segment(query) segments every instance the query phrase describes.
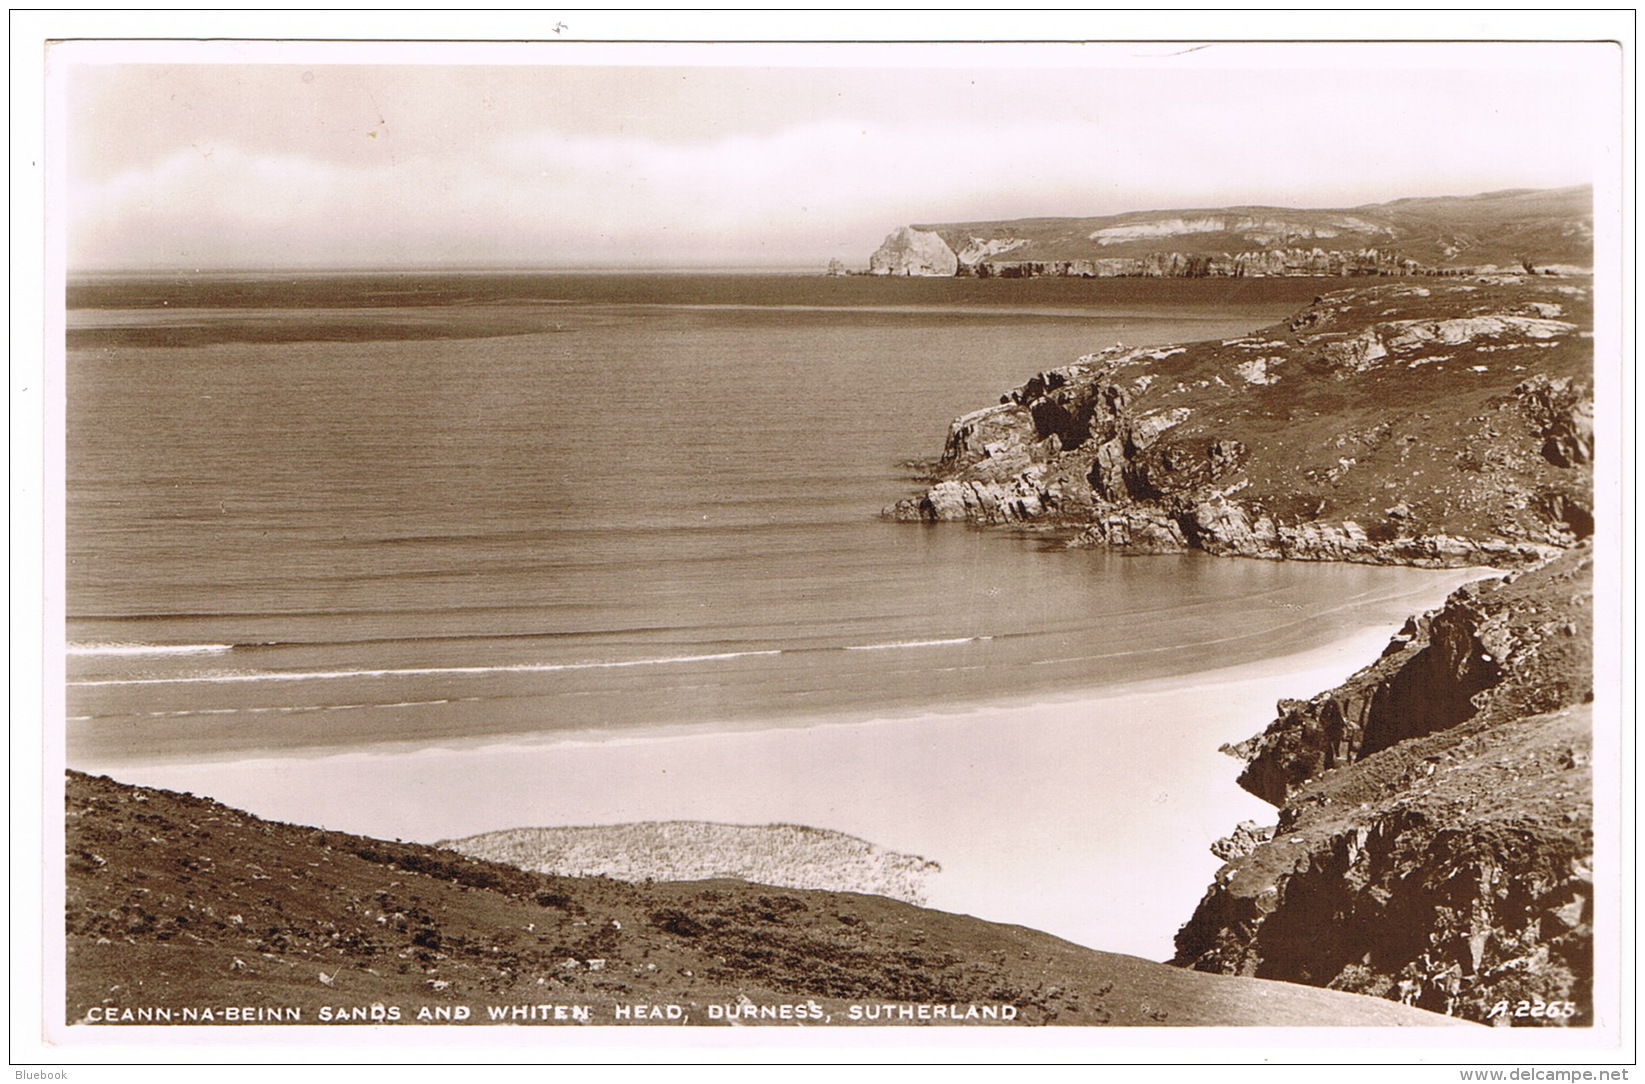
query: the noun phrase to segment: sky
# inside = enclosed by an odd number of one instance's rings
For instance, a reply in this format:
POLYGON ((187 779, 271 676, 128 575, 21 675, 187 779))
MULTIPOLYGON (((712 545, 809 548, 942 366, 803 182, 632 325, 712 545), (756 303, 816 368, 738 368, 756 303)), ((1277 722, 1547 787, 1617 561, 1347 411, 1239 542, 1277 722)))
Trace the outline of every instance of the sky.
POLYGON ((163 48, 76 42, 48 52, 48 154, 59 186, 50 210, 70 270, 185 268, 552 267, 821 267, 834 257, 859 268, 889 231, 904 224, 1245 205, 1340 207, 1411 197, 1591 183, 1621 137, 1601 118, 1617 109, 1620 53, 1606 44, 1342 45, 1175 44, 858 47, 334 47, 266 43, 254 49, 182 41, 163 48))

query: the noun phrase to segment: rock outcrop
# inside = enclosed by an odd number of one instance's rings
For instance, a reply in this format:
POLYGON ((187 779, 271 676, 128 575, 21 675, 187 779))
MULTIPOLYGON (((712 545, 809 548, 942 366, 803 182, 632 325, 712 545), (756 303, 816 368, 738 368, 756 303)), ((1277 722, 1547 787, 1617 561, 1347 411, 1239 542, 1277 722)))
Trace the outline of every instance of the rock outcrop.
POLYGON ((1377 661, 1334 689, 1305 701, 1281 701, 1278 718, 1263 734, 1230 750, 1248 761, 1240 784, 1280 808, 1278 827, 1268 834, 1247 824, 1214 853, 1229 860, 1177 940, 1177 964, 1207 971, 1265 977, 1366 993, 1484 1022, 1521 1025, 1591 1024, 1593 859, 1590 701, 1593 695, 1592 548, 1584 545, 1536 570, 1462 588, 1440 610, 1412 620, 1377 661))
POLYGON ((1075 530, 1078 543, 1141 553, 1198 549, 1217 555, 1431 565, 1534 565, 1592 533, 1592 309, 1588 287, 1521 276, 1428 285, 1384 285, 1327 294, 1288 322, 1233 340, 1131 350, 1113 348, 1037 375, 992 406, 954 421, 932 486, 887 510, 895 519, 1040 526, 1075 530))
POLYGON ((923 905, 928 879, 941 871, 939 864, 917 856, 890 851, 842 833, 792 824, 736 825, 699 821, 672 821, 577 827, 503 829, 441 842, 437 846, 476 858, 506 864, 534 872, 565 876, 600 876, 631 882, 736 879, 775 887, 860 892, 923 905))
POLYGON ((1411 738, 1420 738, 1476 718, 1487 723, 1546 712, 1584 701, 1592 692, 1592 612, 1590 554, 1585 546, 1517 578, 1483 581, 1460 588, 1436 611, 1410 619, 1377 660, 1342 685, 1304 701, 1281 701, 1278 718, 1264 733, 1228 750, 1247 762, 1240 786, 1273 805, 1284 806, 1299 788, 1329 769, 1346 766, 1411 738))
POLYGON ((901 227, 891 233, 869 259, 869 272, 875 275, 936 276, 949 277, 955 275, 959 267, 958 257, 945 240, 937 233, 912 227, 901 227))

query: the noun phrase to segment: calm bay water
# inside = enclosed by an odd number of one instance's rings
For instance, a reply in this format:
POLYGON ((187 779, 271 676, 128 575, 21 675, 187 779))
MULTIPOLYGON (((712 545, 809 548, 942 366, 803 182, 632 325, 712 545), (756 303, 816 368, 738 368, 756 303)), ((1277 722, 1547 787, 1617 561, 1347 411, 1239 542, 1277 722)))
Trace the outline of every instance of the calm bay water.
POLYGON ((877 512, 915 487, 908 461, 936 455, 951 417, 989 403, 1031 374, 1109 346, 1239 335, 1293 311, 1319 289, 1309 282, 989 282, 729 276, 444 275, 93 281, 70 288, 67 451, 69 763, 242 755, 262 749, 337 748, 691 724, 727 727, 892 714, 1044 696, 1283 654, 1357 622, 1353 605, 1398 595, 1418 581, 1411 570, 1069 553, 1045 537, 884 522, 877 512))

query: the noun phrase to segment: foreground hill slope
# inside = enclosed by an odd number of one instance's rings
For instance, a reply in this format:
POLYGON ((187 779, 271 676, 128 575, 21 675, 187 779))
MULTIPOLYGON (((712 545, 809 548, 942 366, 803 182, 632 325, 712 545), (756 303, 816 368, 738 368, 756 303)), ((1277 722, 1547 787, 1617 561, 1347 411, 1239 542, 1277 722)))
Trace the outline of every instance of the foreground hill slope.
POLYGON ((1459 589, 1440 609, 1410 622, 1379 659, 1341 685, 1305 701, 1284 701, 1268 730, 1229 751, 1247 760, 1242 786, 1280 808, 1277 827, 1242 826, 1220 849, 1229 862, 1177 939, 1178 963, 1209 971, 1270 977, 1368 993, 1480 1021, 1529 1025, 1592 1024, 1594 863, 1592 755, 1593 591, 1591 546, 1581 546, 1536 570, 1459 589))
POLYGON ((205 799, 70 773, 67 780, 67 1021, 136 1023, 160 1010, 282 1009, 311 1024, 325 1011, 349 1021, 417 1023, 420 1010, 445 1013, 437 1019, 487 1023, 494 1011, 515 1022, 618 1024, 623 1005, 634 1022, 707 1024, 763 1009, 777 1022, 850 1024, 852 1017, 891 1024, 927 1022, 896 1015, 901 1007, 942 1006, 950 1017, 972 1007, 1002 1009, 1018 1024, 1127 1025, 1422 1025, 1450 1023, 1444 1017, 1375 999, 1260 980, 1200 974, 1131 957, 1094 952, 1043 934, 859 894, 770 888, 739 881, 636 884, 535 874, 441 850, 265 821, 205 799), (554 1007, 587 1009, 586 1017, 555 1021, 554 1007))
POLYGON ((887 510, 899 519, 1077 527, 1083 542, 1137 553, 1198 549, 1221 555, 1439 565, 1536 563, 1592 533, 1592 291, 1589 281, 1495 275, 1468 281, 1397 282, 1327 293, 1287 322, 1232 340, 1130 350, 1115 348, 1039 374, 992 406, 956 419, 928 490, 887 510))
POLYGON ((869 260, 871 273, 896 275, 1063 276, 1319 276, 1453 273, 1531 267, 1591 268, 1593 235, 1592 188, 1582 186, 1548 190, 1511 190, 1464 197, 1416 198, 1350 208, 1308 209, 1257 206, 1133 212, 1110 216, 912 225, 895 230, 869 260))

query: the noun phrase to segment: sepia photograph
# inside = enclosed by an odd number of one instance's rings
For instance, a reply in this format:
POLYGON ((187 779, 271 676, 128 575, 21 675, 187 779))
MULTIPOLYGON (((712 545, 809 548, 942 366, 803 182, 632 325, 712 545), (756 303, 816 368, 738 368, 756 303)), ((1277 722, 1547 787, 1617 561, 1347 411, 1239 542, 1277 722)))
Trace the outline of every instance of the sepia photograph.
POLYGON ((40 704, 38 761, 12 764, 41 799, 40 969, 35 1039, 64 1060, 300 1060, 341 1043, 358 1058, 468 1061, 483 1042, 535 1063, 669 1050, 873 1048, 902 1061, 951 1043, 1092 1061, 1195 1046, 1282 1060, 1370 1060, 1417 1045, 1428 1062, 1628 1064, 1632 1057, 1631 531, 1623 449, 1631 447, 1631 235, 1631 53, 1610 40, 1188 40, 1186 33, 1022 41, 620 40, 572 14, 534 17, 508 40, 360 40, 81 37, 44 42, 43 367, 44 523, 40 704))

